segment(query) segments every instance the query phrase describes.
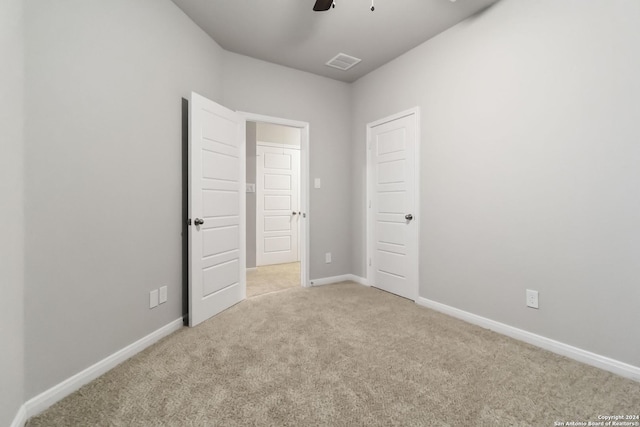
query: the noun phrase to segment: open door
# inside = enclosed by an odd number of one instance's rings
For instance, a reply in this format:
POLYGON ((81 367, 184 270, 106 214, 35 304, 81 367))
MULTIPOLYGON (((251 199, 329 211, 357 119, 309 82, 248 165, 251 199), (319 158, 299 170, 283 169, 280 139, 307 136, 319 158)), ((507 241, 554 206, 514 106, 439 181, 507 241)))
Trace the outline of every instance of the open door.
POLYGON ((189 136, 189 326, 194 326, 243 300, 246 294, 245 223, 245 135, 244 123, 237 113, 192 92, 191 99, 189 136))

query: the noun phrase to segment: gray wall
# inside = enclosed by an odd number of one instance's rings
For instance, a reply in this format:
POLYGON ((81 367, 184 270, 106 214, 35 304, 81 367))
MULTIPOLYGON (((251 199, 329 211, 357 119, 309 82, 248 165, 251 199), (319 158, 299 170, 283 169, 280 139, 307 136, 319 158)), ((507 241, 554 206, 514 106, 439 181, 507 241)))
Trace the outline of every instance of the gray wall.
MULTIPOLYGON (((246 262, 247 268, 256 268, 256 263, 257 252, 256 245, 256 211, 257 209, 256 192, 251 193, 246 193, 246 262)), ((247 121, 246 126, 246 182, 256 184, 256 171, 257 153, 256 149, 257 131, 257 123, 247 121)))
POLYGON ((350 204, 350 170, 351 164, 350 131, 351 127, 350 106, 350 86, 344 83, 228 52, 224 52, 223 102, 227 107, 238 110, 294 120, 310 122, 310 179, 322 178, 322 189, 310 189, 310 217, 311 222, 310 241, 310 278, 314 279, 350 273, 352 265, 351 250, 351 233, 349 215, 345 210, 350 204), (324 264, 324 252, 332 252, 333 260, 332 264, 324 264))
POLYGON ((638 183, 640 179, 640 88, 638 77, 640 73, 640 2, 624 0, 563 1, 549 0, 534 1, 505 0, 426 43, 354 83, 353 184, 354 273, 365 274, 364 223, 359 220, 365 216, 365 124, 416 105, 422 110, 421 168, 420 296, 439 302, 640 367, 640 341, 638 337, 640 289, 640 241, 638 183), (526 287, 540 291, 540 310, 527 309, 524 304, 526 287))
POLYGON ((258 141, 276 143, 290 145, 300 146, 301 142, 301 130, 297 128, 269 123, 264 123, 258 122, 256 132, 258 141))
POLYGON ((181 97, 189 97, 191 89, 220 102, 221 48, 200 30, 170 0, 72 0, 58 1, 30 0, 26 1, 26 112, 28 119, 26 135, 26 224, 26 398, 30 398, 181 316, 181 97), (168 285, 168 302, 150 311, 148 304, 150 290, 168 285))
POLYGON ((23 8, 21 0, 8 0, 0 3, 0 182, 0 358, 0 425, 6 426, 10 425, 23 402, 24 394, 24 188, 23 184, 24 166, 24 142, 23 135, 24 117, 23 22, 23 8))

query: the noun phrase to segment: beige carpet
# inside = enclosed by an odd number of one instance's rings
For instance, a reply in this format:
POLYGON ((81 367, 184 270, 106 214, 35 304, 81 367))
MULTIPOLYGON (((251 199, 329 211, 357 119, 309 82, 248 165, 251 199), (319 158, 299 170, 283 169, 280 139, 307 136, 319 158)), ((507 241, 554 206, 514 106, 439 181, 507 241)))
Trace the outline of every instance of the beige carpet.
POLYGON ((410 301, 355 284, 341 284, 308 289, 296 288, 249 299, 197 327, 180 330, 97 379, 28 422, 28 426, 391 426, 553 426, 555 421, 597 421, 597 415, 638 414, 640 410, 640 383, 598 370, 418 306, 410 301))
POLYGON ((264 266, 261 266, 247 272, 247 297, 251 297, 268 293, 301 286, 300 275, 300 262, 292 263, 264 266))

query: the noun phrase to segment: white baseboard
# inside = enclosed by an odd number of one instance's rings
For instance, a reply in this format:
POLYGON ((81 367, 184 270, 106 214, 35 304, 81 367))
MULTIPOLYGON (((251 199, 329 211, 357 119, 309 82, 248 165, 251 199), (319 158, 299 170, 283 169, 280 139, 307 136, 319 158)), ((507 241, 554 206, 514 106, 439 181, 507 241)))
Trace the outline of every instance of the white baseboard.
POLYGON ((102 360, 27 401, 23 406, 25 413, 27 419, 40 413, 52 405, 108 371, 166 336, 182 328, 183 326, 183 319, 179 318, 124 348, 114 353, 102 360))
POLYGON ((246 271, 248 272, 257 271, 257 267, 250 267, 246 268, 246 271))
POLYGON ((362 278, 362 277, 351 274, 346 274, 344 275, 336 276, 311 280, 311 286, 319 286, 331 284, 338 283, 346 281, 352 281, 363 285, 368 286, 366 279, 362 278))
POLYGON ((355 282, 364 286, 370 286, 367 279, 356 275, 351 274, 349 280, 355 282))
POLYGON ((636 381, 640 381, 640 368, 623 362, 600 355, 551 339, 502 323, 486 318, 440 303, 425 298, 419 297, 416 303, 420 305, 443 313, 510 337, 592 366, 605 370, 636 381))
POLYGON ((26 422, 28 419, 26 412, 25 405, 23 404, 19 409, 13 421, 10 426, 11 427, 23 427, 26 422))

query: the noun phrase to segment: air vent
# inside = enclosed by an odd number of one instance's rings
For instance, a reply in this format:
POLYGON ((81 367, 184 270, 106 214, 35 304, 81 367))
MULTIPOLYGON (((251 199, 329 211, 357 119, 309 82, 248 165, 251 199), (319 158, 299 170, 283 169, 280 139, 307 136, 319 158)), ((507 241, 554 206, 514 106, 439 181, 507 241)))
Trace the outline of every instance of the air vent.
POLYGON ((349 69, 359 63, 361 59, 342 53, 340 53, 327 62, 326 65, 345 71, 349 69))

